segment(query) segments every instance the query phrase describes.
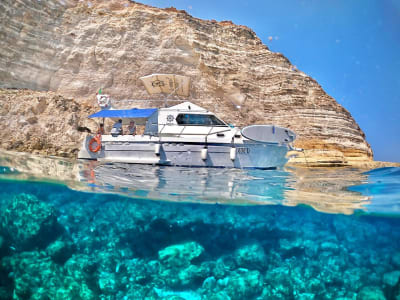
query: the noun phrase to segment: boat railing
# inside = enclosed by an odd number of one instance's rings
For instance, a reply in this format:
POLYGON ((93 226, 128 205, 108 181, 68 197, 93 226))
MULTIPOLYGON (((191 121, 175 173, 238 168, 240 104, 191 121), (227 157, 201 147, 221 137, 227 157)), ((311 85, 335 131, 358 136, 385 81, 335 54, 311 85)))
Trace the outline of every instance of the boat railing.
MULTIPOLYGON (((206 133, 197 133, 194 135, 204 135, 206 139, 210 135, 226 132, 232 131, 231 130, 231 128, 226 129, 214 132, 213 131, 214 128, 219 128, 216 126, 210 126, 210 130, 206 133)), ((189 126, 183 125, 181 131, 175 135, 179 137, 184 134, 183 133, 186 128, 189 126)), ((163 126, 159 132, 160 140, 161 141, 162 132, 164 129, 168 124, 159 124, 163 126)))
POLYGON ((205 136, 205 143, 207 146, 207 139, 210 134, 212 131, 214 127, 215 126, 212 126, 209 131, 205 136))
POLYGON ((162 134, 161 134, 164 128, 165 128, 167 124, 163 124, 163 126, 160 131, 159 134, 159 143, 161 143, 162 134))

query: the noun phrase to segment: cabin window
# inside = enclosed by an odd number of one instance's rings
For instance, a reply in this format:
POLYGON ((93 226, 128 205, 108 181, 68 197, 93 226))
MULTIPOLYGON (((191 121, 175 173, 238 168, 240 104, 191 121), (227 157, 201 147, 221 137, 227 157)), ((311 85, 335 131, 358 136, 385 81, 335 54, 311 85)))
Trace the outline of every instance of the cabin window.
POLYGON ((196 114, 179 114, 176 118, 177 123, 180 125, 202 126, 228 126, 220 120, 215 116, 214 115, 196 114))

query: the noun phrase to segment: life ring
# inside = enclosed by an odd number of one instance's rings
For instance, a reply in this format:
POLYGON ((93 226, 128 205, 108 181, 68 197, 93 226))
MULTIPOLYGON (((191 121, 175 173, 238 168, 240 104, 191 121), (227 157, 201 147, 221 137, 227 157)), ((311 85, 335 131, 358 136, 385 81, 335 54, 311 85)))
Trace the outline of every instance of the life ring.
POLYGON ((104 108, 108 108, 110 105, 110 97, 107 95, 97 95, 97 100, 98 104, 102 109, 104 108))
POLYGON ((101 135, 96 135, 96 136, 92 138, 89 142, 89 149, 90 151, 95 153, 99 151, 101 148, 101 135), (97 145, 95 148, 93 148, 93 145, 96 141, 97 145))

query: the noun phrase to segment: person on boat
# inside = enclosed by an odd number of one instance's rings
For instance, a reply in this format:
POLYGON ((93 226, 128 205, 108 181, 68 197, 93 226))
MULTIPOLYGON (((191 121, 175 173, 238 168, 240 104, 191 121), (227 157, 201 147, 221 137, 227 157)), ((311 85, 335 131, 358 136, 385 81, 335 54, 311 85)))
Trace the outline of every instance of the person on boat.
POLYGON ((97 131, 97 134, 104 135, 105 134, 104 125, 105 124, 101 123, 100 126, 97 131))
POLYGON ((131 135, 136 135, 136 126, 134 121, 130 121, 130 123, 128 127, 129 133, 131 135))
POLYGON ((122 123, 122 119, 119 119, 113 126, 113 127, 111 131, 112 135, 121 135, 123 134, 122 123))

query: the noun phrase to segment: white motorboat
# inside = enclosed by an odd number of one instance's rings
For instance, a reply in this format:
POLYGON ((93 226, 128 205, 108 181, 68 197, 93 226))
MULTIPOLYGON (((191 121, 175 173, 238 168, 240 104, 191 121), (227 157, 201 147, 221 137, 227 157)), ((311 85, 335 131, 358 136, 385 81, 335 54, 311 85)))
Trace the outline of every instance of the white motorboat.
MULTIPOLYGON (((124 126, 133 120, 136 124, 146 126, 142 135, 100 134, 96 136, 87 135, 77 158, 90 159, 111 162, 198 167, 260 168, 275 168, 283 166, 288 161, 287 154, 288 150, 293 150, 292 144, 296 137, 295 133, 286 128, 272 125, 251 125, 241 129, 228 124, 221 120, 213 113, 193 103, 186 101, 177 105, 163 108, 131 109, 116 109, 110 108, 109 101, 104 101, 104 95, 99 95, 98 99, 102 110, 89 116, 89 118, 110 118, 115 121, 121 119, 124 126)), ((177 91, 182 95, 188 95, 189 80, 184 76, 164 74, 157 74, 141 78, 147 90, 151 93, 177 91)))

